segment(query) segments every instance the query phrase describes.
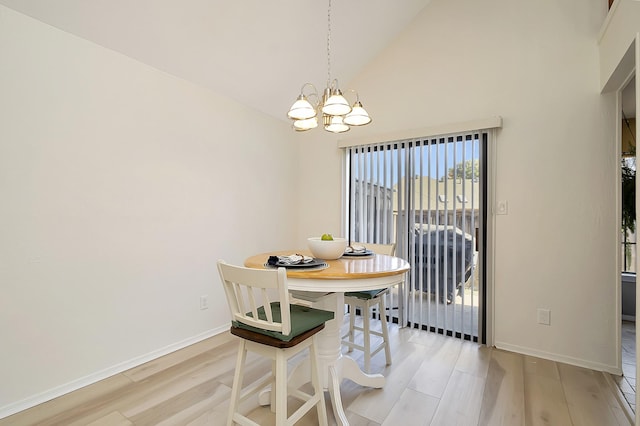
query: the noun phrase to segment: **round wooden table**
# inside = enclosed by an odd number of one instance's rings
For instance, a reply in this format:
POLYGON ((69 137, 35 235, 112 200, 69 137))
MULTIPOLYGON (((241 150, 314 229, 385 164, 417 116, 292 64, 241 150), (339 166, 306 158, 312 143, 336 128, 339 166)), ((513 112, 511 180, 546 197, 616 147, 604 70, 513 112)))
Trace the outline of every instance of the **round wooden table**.
MULTIPOLYGON (((405 273, 410 270, 410 265, 403 259, 386 255, 377 254, 364 257, 345 257, 335 260, 327 260, 328 267, 324 269, 287 269, 287 279, 289 290, 302 292, 311 297, 304 297, 316 308, 333 311, 335 316, 316 337, 318 358, 323 372, 323 382, 330 395, 335 418, 339 425, 348 425, 340 394, 340 383, 347 378, 363 386, 381 388, 386 381, 382 374, 368 374, 362 371, 357 363, 351 358, 342 354, 340 329, 344 316, 344 292, 387 288, 402 281, 405 273)), ((311 256, 308 250, 285 250, 254 255, 245 260, 245 267, 264 269, 270 255, 290 255, 295 253, 311 256)), ((308 363, 304 362, 292 372, 290 381, 293 388, 297 388, 308 381, 308 363)), ((268 398, 260 399, 268 405, 268 398)))

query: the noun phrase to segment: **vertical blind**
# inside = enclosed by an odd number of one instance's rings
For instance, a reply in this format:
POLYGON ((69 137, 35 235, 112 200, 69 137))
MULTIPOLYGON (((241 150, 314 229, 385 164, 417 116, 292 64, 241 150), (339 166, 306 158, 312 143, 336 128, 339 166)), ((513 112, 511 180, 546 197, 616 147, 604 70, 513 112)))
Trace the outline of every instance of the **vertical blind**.
POLYGON ((403 287, 391 291, 386 305, 392 308, 388 313, 394 322, 468 339, 477 339, 480 288, 478 276, 479 243, 483 207, 481 165, 483 141, 485 147, 488 133, 479 131, 347 147, 347 234, 351 242, 374 243, 396 243, 396 255, 409 261, 411 268, 403 287))

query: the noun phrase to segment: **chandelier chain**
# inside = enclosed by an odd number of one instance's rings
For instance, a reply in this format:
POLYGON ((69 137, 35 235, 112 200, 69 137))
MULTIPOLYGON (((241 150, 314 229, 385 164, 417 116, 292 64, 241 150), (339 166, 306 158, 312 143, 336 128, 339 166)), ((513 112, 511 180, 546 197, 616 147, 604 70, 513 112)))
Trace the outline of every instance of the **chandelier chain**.
POLYGON ((331 81, 331 51, 330 47, 331 41, 331 0, 329 0, 328 5, 328 14, 327 19, 328 23, 327 40, 327 87, 330 87, 331 81))

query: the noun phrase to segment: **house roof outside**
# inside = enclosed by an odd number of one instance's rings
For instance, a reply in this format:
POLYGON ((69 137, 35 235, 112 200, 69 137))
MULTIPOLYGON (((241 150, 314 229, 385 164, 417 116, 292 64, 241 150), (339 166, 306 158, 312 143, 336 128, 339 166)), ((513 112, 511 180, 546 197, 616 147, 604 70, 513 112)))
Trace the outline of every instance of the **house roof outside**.
MULTIPOLYGON (((437 179, 426 176, 415 176, 413 186, 413 198, 415 201, 414 210, 443 210, 468 211, 479 210, 480 202, 480 198, 479 183, 478 179, 437 179)), ((393 201, 394 211, 398 211, 398 194, 403 192, 407 184, 406 177, 400 180, 398 184, 393 187, 393 201)))

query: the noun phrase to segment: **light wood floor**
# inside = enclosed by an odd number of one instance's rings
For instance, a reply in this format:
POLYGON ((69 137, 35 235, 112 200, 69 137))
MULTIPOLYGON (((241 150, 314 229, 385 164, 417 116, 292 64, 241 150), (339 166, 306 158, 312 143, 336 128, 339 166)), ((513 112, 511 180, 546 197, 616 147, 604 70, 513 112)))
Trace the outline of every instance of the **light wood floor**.
MULTIPOLYGON (((614 389, 603 373, 532 357, 520 355, 434 334, 391 325, 393 365, 385 367, 383 351, 374 357, 371 371, 383 373, 388 379, 383 389, 367 389, 347 380, 342 383, 341 392, 351 425, 590 425, 599 426, 632 424, 614 394, 614 389)), ((2 420, 0 425, 94 425, 222 425, 225 421, 237 347, 236 337, 225 333, 2 420)), ((257 407, 257 401, 248 401, 246 409, 260 425, 274 424, 268 407, 257 407)), ((269 363, 254 356, 250 358, 249 376, 256 378, 268 371, 269 363)), ((299 424, 316 425, 316 415, 313 409, 299 424)), ((335 424, 329 407, 329 424, 335 424)), ((353 355, 362 364, 361 356, 353 355)))
POLYGON ((636 393, 636 352, 635 343, 636 337, 635 326, 635 322, 623 321, 622 324, 622 364, 623 376, 611 376, 616 383, 633 412, 636 411, 635 401, 636 393))

